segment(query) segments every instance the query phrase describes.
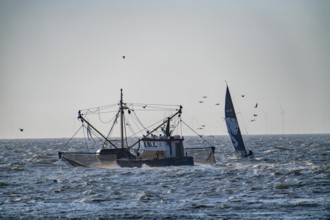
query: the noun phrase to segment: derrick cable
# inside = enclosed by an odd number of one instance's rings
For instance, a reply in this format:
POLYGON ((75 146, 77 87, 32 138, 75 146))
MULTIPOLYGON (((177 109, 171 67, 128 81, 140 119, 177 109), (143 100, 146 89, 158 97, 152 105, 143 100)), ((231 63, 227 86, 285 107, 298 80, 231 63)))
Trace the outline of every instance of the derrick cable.
POLYGON ((213 145, 208 142, 204 137, 203 139, 203 136, 199 134, 194 130, 187 124, 182 120, 183 125, 184 124, 192 131, 202 139, 208 144, 212 147, 213 145))

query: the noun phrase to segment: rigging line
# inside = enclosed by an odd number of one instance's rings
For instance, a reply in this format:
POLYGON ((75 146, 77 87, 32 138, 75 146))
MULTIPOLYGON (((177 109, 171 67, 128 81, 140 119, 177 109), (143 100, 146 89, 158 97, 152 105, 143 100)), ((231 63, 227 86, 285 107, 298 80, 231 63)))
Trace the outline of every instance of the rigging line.
POLYGON ((123 117, 124 129, 124 138, 123 136, 125 143, 126 141, 126 146, 128 146, 127 132, 126 127, 127 127, 126 124, 126 119, 125 115, 121 116, 123 117))
POLYGON ((102 123, 107 124, 111 122, 116 116, 112 117, 109 121, 103 121, 101 117, 101 113, 99 110, 98 115, 99 119, 102 123))
POLYGON ((139 119, 139 118, 135 112, 134 106, 132 105, 129 106, 129 107, 132 111, 130 112, 133 112, 133 116, 132 113, 130 118, 131 118, 135 126, 139 131, 135 133, 133 130, 133 127, 131 127, 131 131, 132 133, 131 137, 136 135, 136 134, 140 132, 141 134, 142 135, 143 135, 141 131, 144 129, 145 130, 146 130, 145 126, 142 123, 139 119), (143 129, 140 128, 142 127, 143 129))
POLYGON ((117 147, 99 131, 91 124, 82 116, 80 111, 78 112, 79 114, 78 119, 79 119, 83 122, 89 125, 89 127, 90 125, 92 129, 96 131, 94 132, 96 132, 105 140, 111 145, 115 147, 116 149, 117 147))
MULTIPOLYGON (((129 129, 130 129, 131 133, 132 134, 136 133, 135 132, 133 128, 133 127, 128 119, 129 118, 125 118, 126 120, 126 124, 129 129)), ((134 120, 132 116, 131 118, 134 123, 136 122, 134 120)), ((129 136, 132 137, 133 137, 133 135, 129 136)))
POLYGON ((180 132, 181 138, 183 135, 182 124, 182 120, 180 116, 180 132))
POLYGON ((98 144, 104 141, 103 140, 96 131, 92 129, 87 127, 86 129, 87 131, 87 135, 88 137, 89 135, 88 139, 92 141, 93 143, 92 147, 95 148, 100 146, 101 145, 102 147, 102 144, 98 144), (88 131, 90 134, 88 135, 88 131), (95 140, 96 139, 98 140, 95 140))
POLYGON ((99 114, 105 114, 110 113, 117 112, 117 110, 107 111, 103 111, 101 110, 97 112, 88 112, 88 111, 85 113, 83 114, 93 115, 101 113, 99 114))
MULTIPOLYGON (((92 132, 90 127, 88 126, 90 125, 88 125, 84 127, 85 129, 86 135, 86 137, 84 133, 84 135, 85 143, 87 147, 87 151, 89 151, 88 148, 90 147, 87 142, 86 140, 92 141, 94 142, 92 135, 92 132)), ((92 146, 93 148, 93 145, 92 146)))
POLYGON ((111 104, 109 105, 101 106, 88 108, 79 110, 82 111, 90 111, 88 110, 92 111, 96 111, 94 109, 98 110, 99 109, 104 109, 116 107, 118 104, 111 104))
POLYGON ((144 126, 135 112, 135 110, 131 112, 135 113, 134 114, 138 122, 141 126, 142 127, 143 127, 145 131, 146 129, 146 127, 144 126))
POLYGON ((133 146, 129 146, 126 148, 130 149, 132 148, 137 144, 139 144, 138 150, 137 148, 138 151, 140 147, 140 144, 139 143, 141 142, 141 139, 137 139, 139 140, 137 141, 133 144, 131 145, 133 146))
POLYGON ((120 112, 120 108, 117 112, 117 115, 116 113, 115 118, 111 128, 109 132, 108 133, 107 138, 109 138, 114 128, 115 124, 117 124, 118 117, 120 112))
POLYGON ((141 107, 146 108, 150 109, 150 108, 155 109, 159 109, 168 110, 166 109, 173 110, 178 110, 178 108, 170 107, 159 106, 153 105, 149 105, 147 104, 143 106, 138 106, 141 107))
MULTIPOLYGON (((173 131, 177 128, 181 121, 173 122, 177 125, 173 126, 172 132, 173 131)), ((181 134, 181 136, 182 136, 182 135, 181 134)))
POLYGON ((210 144, 205 138, 202 137, 204 136, 200 135, 195 131, 187 124, 182 120, 183 125, 184 124, 192 131, 196 134, 208 144, 212 147, 214 145, 210 144))
POLYGON ((95 144, 97 144, 94 139, 94 137, 98 139, 99 141, 102 140, 102 139, 98 133, 94 130, 91 128, 90 129, 90 133, 95 136, 91 136, 92 139, 95 144))
MULTIPOLYGON (((136 121, 134 117, 132 116, 131 118, 134 124, 137 129, 141 129, 140 128, 136 121)), ((132 135, 133 134, 136 132, 132 131, 132 135)), ((132 129, 133 129, 133 128, 132 127, 132 129)))
POLYGON ((131 103, 129 104, 144 106, 144 105, 159 106, 174 106, 172 107, 176 106, 174 107, 180 107, 180 105, 176 105, 166 104, 155 104, 141 103, 131 103))
POLYGON ((88 148, 88 144, 86 140, 87 139, 85 133, 85 128, 86 130, 85 125, 83 125, 84 129, 83 133, 84 137, 84 141, 86 148, 87 151, 89 151, 88 148))
POLYGON ((84 125, 80 126, 80 127, 69 140, 66 144, 61 147, 60 151, 69 144, 72 140, 82 128, 83 126, 84 125))
POLYGON ((134 111, 145 112, 157 112, 172 111, 176 111, 176 109, 137 109, 134 111))
POLYGON ((147 130, 153 126, 157 125, 155 124, 163 123, 163 120, 159 120, 161 121, 156 122, 153 124, 152 124, 149 126, 143 129, 142 129, 135 133, 131 135, 131 137, 136 135, 137 134, 141 132, 142 134, 142 131, 147 130))
POLYGON ((95 110, 87 109, 85 114, 90 114, 88 115, 95 114, 97 113, 98 109, 95 110))

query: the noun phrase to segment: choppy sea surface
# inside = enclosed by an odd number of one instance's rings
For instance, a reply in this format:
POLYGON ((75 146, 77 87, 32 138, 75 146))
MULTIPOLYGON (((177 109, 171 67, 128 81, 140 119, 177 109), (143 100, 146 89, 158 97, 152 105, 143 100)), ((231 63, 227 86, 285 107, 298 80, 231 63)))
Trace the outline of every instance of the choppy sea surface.
MULTIPOLYGON (((254 158, 246 159, 238 158, 233 152, 232 144, 227 136, 218 136, 206 137, 207 140, 216 146, 216 165, 151 168, 123 168, 111 169, 72 167, 58 159, 58 151, 62 149, 68 139, 46 139, 0 140, 0 218, 5 219, 330 219, 330 135, 287 135, 283 136, 244 136, 245 143, 255 154, 254 158)), ((196 146, 200 144, 195 137, 186 137, 186 146, 196 146)))

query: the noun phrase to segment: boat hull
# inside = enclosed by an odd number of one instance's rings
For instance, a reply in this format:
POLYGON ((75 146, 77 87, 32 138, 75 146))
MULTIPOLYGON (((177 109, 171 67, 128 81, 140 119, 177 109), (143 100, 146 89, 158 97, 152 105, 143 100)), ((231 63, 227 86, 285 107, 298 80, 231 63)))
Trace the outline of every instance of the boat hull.
POLYGON ((121 167, 136 167, 140 168, 144 165, 151 167, 155 167, 174 166, 193 166, 194 164, 194 162, 193 157, 180 157, 179 158, 175 158, 155 159, 150 160, 138 159, 118 159, 116 160, 117 164, 121 167))
POLYGON ((73 153, 59 152, 59 158, 66 162, 72 166, 91 167, 107 168, 124 167, 136 167, 140 168, 145 165, 146 166, 153 167, 176 166, 193 166, 194 162, 193 157, 179 157, 175 158, 153 159, 140 159, 124 158, 118 159, 116 154, 111 154, 103 155, 105 154, 85 153, 79 153, 81 152, 73 153))

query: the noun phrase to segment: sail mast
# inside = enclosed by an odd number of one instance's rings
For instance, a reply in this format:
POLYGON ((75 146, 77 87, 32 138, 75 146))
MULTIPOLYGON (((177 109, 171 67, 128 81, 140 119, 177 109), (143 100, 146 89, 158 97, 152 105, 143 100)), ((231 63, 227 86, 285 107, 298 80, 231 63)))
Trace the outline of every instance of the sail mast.
POLYGON ((121 88, 121 92, 120 107, 120 115, 121 119, 120 117, 121 121, 121 147, 124 148, 124 119, 123 115, 124 117, 123 101, 123 93, 121 88))

